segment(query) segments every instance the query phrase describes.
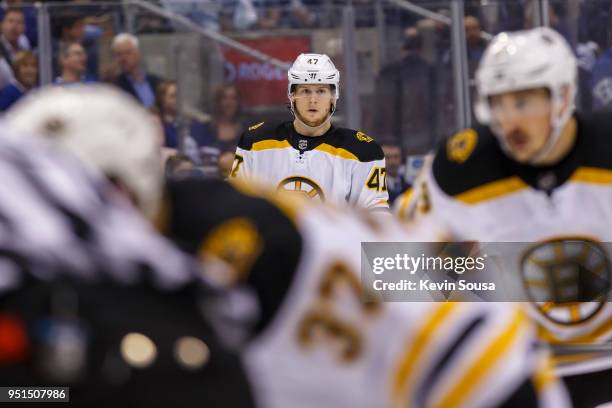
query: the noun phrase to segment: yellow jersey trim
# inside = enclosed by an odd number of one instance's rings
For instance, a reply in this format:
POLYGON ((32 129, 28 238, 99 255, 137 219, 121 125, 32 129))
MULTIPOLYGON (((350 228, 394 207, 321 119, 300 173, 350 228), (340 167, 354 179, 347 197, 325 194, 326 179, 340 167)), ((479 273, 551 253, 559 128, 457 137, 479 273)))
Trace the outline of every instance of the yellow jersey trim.
POLYGON ((461 378, 450 390, 437 406, 448 408, 460 407, 465 405, 466 400, 473 394, 486 376, 503 358, 508 356, 509 352, 523 330, 526 320, 526 316, 518 309, 514 314, 511 321, 502 332, 498 334, 488 346, 484 348, 482 353, 464 372, 466 373, 461 378))
POLYGON ((398 216, 400 220, 407 220, 408 216, 407 212, 408 206, 411 201, 414 191, 415 190, 411 187, 400 196, 400 201, 399 205, 398 216))
POLYGON ((379 200, 369 207, 367 208, 375 208, 373 207, 382 208, 389 208, 389 205, 387 200, 382 199, 380 200, 379 200))
POLYGON ((582 354, 569 355, 557 356, 552 357, 553 364, 557 367, 555 368, 560 368, 560 366, 565 366, 580 363, 594 359, 598 357, 598 354, 588 353, 582 354))
POLYGON ((345 149, 341 148, 334 147, 326 143, 323 143, 314 148, 314 150, 322 151, 326 153, 346 159, 351 160, 359 161, 359 159, 352 153, 345 149))
POLYGON ((431 343, 431 338, 439 334, 439 330, 452 314, 458 308, 458 304, 453 302, 448 302, 440 305, 428 319, 426 324, 419 329, 410 346, 405 354, 401 359, 395 378, 393 385, 393 393, 394 399, 398 405, 400 401, 405 402, 404 397, 410 394, 409 392, 415 379, 414 375, 418 370, 419 362, 425 358, 425 350, 431 343))
POLYGON ((578 182, 594 184, 612 184, 612 170, 590 167, 578 167, 574 172, 570 178, 570 181, 574 182, 578 182))
POLYGON ((289 148, 291 147, 290 143, 286 140, 278 141, 280 140, 265 140, 253 143, 251 151, 259 151, 272 149, 276 149, 289 148))
POLYGON ((455 199, 466 204, 476 204, 493 199, 497 198, 517 192, 528 187, 528 185, 517 176, 513 176, 511 177, 491 182, 456 195, 455 199))
POLYGON ((547 353, 538 363, 536 367, 536 371, 533 376, 532 381, 538 395, 542 392, 551 385, 557 382, 557 377, 554 371, 554 362, 550 356, 547 353))

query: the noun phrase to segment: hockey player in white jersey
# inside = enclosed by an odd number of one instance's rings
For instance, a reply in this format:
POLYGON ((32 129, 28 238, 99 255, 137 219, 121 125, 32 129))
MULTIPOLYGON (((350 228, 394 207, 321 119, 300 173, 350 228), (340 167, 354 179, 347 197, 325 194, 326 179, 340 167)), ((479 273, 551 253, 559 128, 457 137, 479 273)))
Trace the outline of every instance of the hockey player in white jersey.
POLYGON ((262 123, 251 126, 242 136, 237 147, 232 176, 268 184, 279 190, 295 192, 313 199, 374 210, 388 209, 388 195, 385 179, 385 164, 383 151, 373 138, 361 132, 331 125, 331 118, 336 109, 340 93, 340 74, 329 57, 322 54, 300 54, 288 72, 288 95, 294 119, 280 124, 262 123))
MULTIPOLYGON (((292 200, 272 194, 262 198, 261 190, 245 183, 230 184, 219 181, 193 179, 168 183, 161 216, 166 234, 202 262, 206 280, 232 293, 222 301, 206 307, 213 318, 218 317, 217 330, 239 349, 260 407, 477 407, 518 406, 565 407, 564 393, 549 368, 547 351, 536 346, 534 328, 518 309, 505 305, 433 303, 363 303, 359 272, 362 241, 402 241, 416 239, 390 220, 381 220, 301 199, 292 200)), ((9 123, 29 124, 59 143, 88 144, 88 133, 76 131, 87 122, 70 121, 72 110, 54 109, 73 105, 62 99, 81 101, 84 90, 74 87, 61 92, 47 91, 38 97, 39 106, 51 105, 45 110, 30 110, 24 105, 10 114, 9 123), (48 133, 38 125, 46 122, 46 115, 50 118, 64 117, 66 126, 58 133, 48 133)), ((111 112, 99 110, 89 116, 88 126, 113 129, 107 120, 111 112)), ((87 160, 96 164, 95 152, 91 149, 87 160)), ((107 110, 121 105, 111 103, 104 105, 107 110)))
MULTIPOLYGON (((232 405, 250 406, 248 386, 236 354, 223 349, 199 311, 198 304, 203 288, 198 264, 157 233, 125 199, 113 193, 113 187, 97 169, 87 168, 58 148, 22 136, 15 144, 16 133, 3 128, 0 132, 0 176, 3 180, 0 198, 0 383, 4 387, 70 387, 69 391, 52 391, 36 394, 63 400, 73 407, 144 406, 171 406, 181 395, 181 406, 192 407, 232 405), (183 358, 186 346, 188 355, 193 356, 194 347, 201 352, 199 362, 183 358), (241 391, 228 396, 221 390, 228 387, 241 391)), ((27 402, 28 394, 13 388, 14 393, 2 396, 10 406, 13 401, 27 402)), ((61 133, 62 117, 55 116, 49 124, 53 131, 61 133)), ((116 151, 115 157, 118 162, 131 155, 116 151)), ((133 135, 139 128, 130 127, 133 135)))
MULTIPOLYGON (((498 34, 487 48, 476 75, 479 96, 474 110, 483 125, 464 130, 451 137, 438 151, 413 191, 398 200, 397 211, 401 217, 435 228, 449 239, 488 242, 530 242, 530 251, 512 261, 513 271, 527 278, 527 270, 537 270, 539 275, 548 277, 547 289, 552 293, 575 293, 581 295, 560 301, 534 302, 530 309, 540 324, 540 335, 558 349, 557 370, 564 375, 576 406, 591 406, 612 400, 612 355, 610 351, 612 336, 609 253, 601 256, 607 266, 599 271, 588 259, 601 244, 612 240, 612 169, 611 116, 605 113, 584 114, 573 111, 576 89, 576 60, 569 46, 560 34, 549 28, 537 28, 532 30, 498 34), (533 255, 536 251, 555 255, 542 264, 533 255)), ((542 282, 525 279, 527 290, 542 282)))

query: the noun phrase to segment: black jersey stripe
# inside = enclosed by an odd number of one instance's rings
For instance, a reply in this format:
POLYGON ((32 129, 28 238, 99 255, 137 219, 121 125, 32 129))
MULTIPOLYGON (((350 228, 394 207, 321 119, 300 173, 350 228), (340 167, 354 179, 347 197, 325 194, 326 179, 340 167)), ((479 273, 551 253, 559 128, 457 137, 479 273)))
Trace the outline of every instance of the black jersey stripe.
POLYGON ((428 397, 437 384, 445 370, 448 367, 452 360, 465 344, 470 336, 472 335, 482 326, 486 319, 483 314, 472 319, 459 333, 446 349, 446 351, 439 357, 437 361, 430 370, 424 377, 420 387, 417 389, 415 399, 417 407, 425 407, 428 397))

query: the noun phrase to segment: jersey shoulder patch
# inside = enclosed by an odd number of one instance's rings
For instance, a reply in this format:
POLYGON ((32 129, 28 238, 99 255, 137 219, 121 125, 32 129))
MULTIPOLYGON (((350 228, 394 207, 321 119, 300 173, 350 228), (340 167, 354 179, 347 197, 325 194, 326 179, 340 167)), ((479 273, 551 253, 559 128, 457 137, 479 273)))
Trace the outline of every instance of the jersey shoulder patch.
POLYGON ((270 140, 275 141, 280 141, 287 140, 288 135, 283 125, 273 124, 266 122, 259 122, 249 126, 247 130, 242 135, 237 146, 244 150, 251 150, 254 143, 270 140))
POLYGON ((333 146, 333 147, 346 150, 360 162, 370 162, 384 159, 384 154, 379 144, 370 136, 363 132, 345 128, 335 128, 334 137, 328 139, 327 143, 333 146))
POLYGON ((433 162, 433 174, 436 182, 447 195, 455 196, 467 191, 511 176, 504 164, 508 160, 491 131, 486 127, 480 126, 463 130, 450 137, 439 146, 433 162))

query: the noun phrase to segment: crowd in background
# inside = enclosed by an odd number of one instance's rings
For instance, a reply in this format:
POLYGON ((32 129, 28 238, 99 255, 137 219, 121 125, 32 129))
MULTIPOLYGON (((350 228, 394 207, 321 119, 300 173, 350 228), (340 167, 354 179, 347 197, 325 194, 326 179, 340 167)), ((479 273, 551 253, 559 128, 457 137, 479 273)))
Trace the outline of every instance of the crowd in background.
MULTIPOLYGON (((228 173, 239 136, 249 122, 263 118, 248 115, 249 107, 242 104, 239 87, 231 83, 218 84, 211 95, 207 118, 181 122, 178 111, 176 78, 162 78, 146 70, 138 36, 125 32, 106 4, 90 0, 66 0, 71 6, 54 12, 52 17, 53 83, 59 86, 100 81, 112 83, 134 97, 158 119, 163 135, 164 157, 173 157, 167 163, 169 173, 180 175, 188 169, 205 169, 222 177, 228 173), (112 62, 102 65, 99 53, 102 39, 111 40, 112 62), (179 135, 188 134, 184 141, 179 135)), ((389 184, 399 194, 411 181, 400 179, 404 173, 402 159, 409 155, 423 153, 454 131, 454 95, 450 27, 446 24, 387 6, 385 17, 388 27, 400 27, 398 50, 380 63, 369 97, 373 104, 363 104, 362 127, 386 146, 389 184)), ((154 4, 190 19, 203 27, 224 32, 245 32, 257 30, 331 28, 342 24, 339 8, 348 2, 341 0, 156 0, 154 4)), ((580 1, 579 21, 571 21, 566 2, 550 2, 549 23, 571 42, 579 59, 579 109, 588 110, 612 107, 612 0, 580 1), (570 27, 578 28, 573 36, 570 27)), ((4 111, 39 84, 37 9, 33 4, 19 0, 6 0, 0 9, 0 110, 4 111)), ((466 1, 464 22, 471 95, 474 100, 474 71, 493 33, 535 26, 535 0, 499 0, 494 8, 484 7, 481 1, 466 1)), ((135 30, 137 34, 171 32, 177 29, 172 23, 152 14, 138 13, 135 30)), ((354 0, 357 28, 375 26, 374 0, 354 0)), ((442 5, 447 3, 415 0, 414 4, 421 5, 444 16, 450 16, 448 7, 432 7, 434 3, 442 5)), ((394 50, 391 40, 388 51, 394 50)))

